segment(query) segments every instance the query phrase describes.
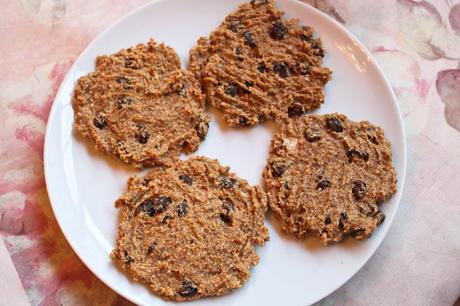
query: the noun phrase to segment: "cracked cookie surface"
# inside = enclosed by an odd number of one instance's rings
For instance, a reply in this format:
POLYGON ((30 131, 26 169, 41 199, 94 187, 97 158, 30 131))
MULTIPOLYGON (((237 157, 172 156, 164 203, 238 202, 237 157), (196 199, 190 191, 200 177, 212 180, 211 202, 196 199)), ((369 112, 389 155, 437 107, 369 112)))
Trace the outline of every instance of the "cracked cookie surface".
POLYGON ((173 50, 163 44, 156 44, 152 39, 147 45, 141 44, 134 47, 122 50, 115 54, 99 56, 96 61, 96 71, 80 78, 74 91, 73 105, 75 113, 75 127, 80 134, 93 142, 98 150, 139 168, 161 164, 169 164, 178 158, 181 152, 188 153, 195 151, 206 134, 210 118, 205 112, 204 99, 199 84, 190 72, 181 70, 179 59, 173 50))
POLYGON ((224 113, 224 118, 230 126, 251 126, 267 119, 277 119, 281 117, 297 117, 320 106, 324 100, 323 88, 331 76, 331 70, 322 66, 324 54, 320 39, 313 36, 313 28, 301 26, 297 20, 283 18, 284 13, 279 11, 271 0, 263 1, 258 0, 242 5, 234 12, 226 17, 223 23, 207 39, 203 37, 198 40, 197 44, 190 52, 190 69, 201 83, 208 100, 215 107, 224 113))
POLYGON ((385 217, 378 205, 396 193, 396 173, 392 165, 392 156, 390 143, 386 140, 382 129, 366 121, 353 122, 343 115, 335 113, 321 116, 313 115, 286 121, 272 141, 269 158, 263 175, 268 192, 269 204, 276 216, 280 221, 284 231, 302 239, 309 235, 317 235, 324 244, 341 241, 347 233, 357 239, 362 239, 370 236, 379 224, 383 222, 385 217))
POLYGON ((193 157, 185 161, 180 161, 170 168, 153 168, 144 178, 133 177, 128 180, 128 191, 115 202, 120 211, 120 216, 116 246, 111 256, 123 270, 128 271, 134 280, 147 284, 154 293, 166 299, 175 301, 192 300, 207 296, 215 296, 222 295, 242 286, 249 278, 250 268, 256 265, 259 259, 255 249, 255 245, 263 245, 268 238, 268 232, 264 225, 264 219, 267 207, 266 193, 258 186, 249 186, 247 182, 229 171, 229 167, 223 167, 215 160, 202 157, 193 157))

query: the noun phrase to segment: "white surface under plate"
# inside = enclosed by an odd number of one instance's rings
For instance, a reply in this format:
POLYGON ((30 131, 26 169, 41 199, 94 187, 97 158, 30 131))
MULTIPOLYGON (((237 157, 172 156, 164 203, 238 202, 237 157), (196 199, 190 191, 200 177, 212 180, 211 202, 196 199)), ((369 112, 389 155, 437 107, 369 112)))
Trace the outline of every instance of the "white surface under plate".
MULTIPOLYGON (((73 127, 72 91, 78 77, 93 71, 96 56, 113 52, 148 40, 152 37, 173 47, 180 54, 184 68, 188 62, 188 52, 200 36, 209 34, 221 21, 243 1, 189 0, 160 0, 148 4, 132 12, 112 26, 91 43, 74 64, 63 82, 54 102, 49 119, 45 145, 45 170, 47 187, 54 212, 64 234, 79 257, 106 284, 123 296, 137 304, 146 305, 163 305, 170 304, 152 294, 146 287, 132 282, 115 267, 109 258, 116 236, 117 212, 112 203, 124 192, 127 177, 140 172, 97 152, 85 141, 75 134, 73 127)), ((305 305, 313 303, 333 292, 354 275, 367 261, 383 240, 397 210, 405 177, 406 149, 403 127, 396 99, 387 81, 371 56, 357 40, 340 25, 322 13, 296 0, 278 0, 277 5, 291 17, 298 17, 304 24, 313 26, 321 37, 326 50, 325 65, 333 70, 333 79, 326 87, 326 102, 316 113, 342 112, 354 120, 365 119, 382 126, 393 147, 394 165, 398 174, 398 193, 382 206, 387 218, 370 239, 360 242, 349 239, 342 243, 322 248, 315 237, 302 242, 290 239, 279 232, 274 222, 266 222, 270 232, 270 240, 264 248, 259 248, 260 262, 252 271, 250 280, 242 288, 222 297, 203 299, 186 305, 305 305)), ((227 129, 214 114, 207 137, 196 154, 216 158, 253 184, 261 184, 261 175, 267 156, 272 129, 261 125, 251 129, 227 129)))

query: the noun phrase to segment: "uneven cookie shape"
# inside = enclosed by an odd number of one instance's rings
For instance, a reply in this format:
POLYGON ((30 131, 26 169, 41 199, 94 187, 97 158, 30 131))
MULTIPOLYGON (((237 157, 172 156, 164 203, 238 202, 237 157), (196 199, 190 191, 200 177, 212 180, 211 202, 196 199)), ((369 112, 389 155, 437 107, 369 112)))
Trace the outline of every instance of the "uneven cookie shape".
POLYGON ((96 71, 79 79, 74 92, 75 127, 79 133, 93 142, 98 150, 118 158, 139 168, 161 164, 169 164, 178 158, 181 152, 190 153, 197 149, 201 140, 205 137, 208 129, 209 117, 205 112, 204 99, 199 84, 190 72, 180 70, 179 59, 171 48, 150 41, 147 46, 141 44, 129 49, 123 50, 113 55, 97 57, 96 71))
POLYGON ((146 78, 152 81, 160 81, 171 72, 181 68, 180 63, 180 59, 174 50, 162 43, 158 44, 152 39, 146 44, 139 44, 133 47, 121 50, 114 54, 98 56, 96 60, 96 71, 103 72, 111 72, 116 71, 122 74, 131 75, 135 70, 141 74, 145 74, 146 78))
POLYGON ((234 13, 227 16, 222 24, 210 36, 209 40, 200 37, 196 46, 190 52, 190 69, 201 82, 208 99, 213 106, 224 112, 224 117, 230 126, 241 126, 254 125, 267 119, 277 119, 281 117, 298 117, 308 111, 319 107, 324 101, 323 88, 331 76, 331 70, 322 67, 324 52, 319 39, 313 37, 313 28, 298 25, 298 20, 293 19, 287 20, 282 17, 284 13, 277 10, 271 0, 259 1, 241 5, 234 13))
POLYGON ((263 174, 268 192, 269 204, 282 225, 284 230, 298 238, 303 238, 311 234, 318 236, 323 243, 338 242, 347 234, 357 239, 369 237, 379 224, 383 223, 385 216, 377 206, 396 192, 397 177, 392 164, 391 144, 386 140, 382 129, 366 121, 353 122, 343 115, 335 113, 321 116, 307 116, 287 121, 272 141, 269 158, 263 174))
POLYGON ((128 271, 134 280, 147 284, 154 293, 166 299, 175 301, 192 300, 207 296, 220 296, 240 287, 249 279, 251 267, 256 265, 259 259, 255 251, 255 245, 263 245, 268 238, 268 232, 264 225, 264 218, 267 207, 266 193, 258 186, 251 187, 245 180, 241 179, 214 160, 202 157, 193 157, 185 161, 180 161, 170 168, 154 168, 143 178, 133 177, 128 180, 128 191, 115 202, 121 213, 116 246, 110 257, 118 262, 123 270, 128 271))

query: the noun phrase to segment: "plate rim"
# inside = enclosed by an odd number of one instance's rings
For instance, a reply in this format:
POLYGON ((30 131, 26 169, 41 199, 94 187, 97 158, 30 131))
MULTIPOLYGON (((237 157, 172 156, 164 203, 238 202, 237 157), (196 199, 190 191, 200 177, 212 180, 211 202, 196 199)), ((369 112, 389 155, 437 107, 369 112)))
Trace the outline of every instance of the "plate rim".
MULTIPOLYGON (((50 133, 49 122, 53 120, 56 114, 57 100, 64 88, 61 84, 66 84, 71 76, 76 64, 100 38, 113 29, 116 25, 148 7, 156 5, 158 3, 173 0, 152 0, 137 7, 131 10, 111 23, 88 44, 75 59, 61 83, 52 103, 47 122, 43 149, 44 171, 45 184, 52 211, 62 233, 74 252, 83 263, 99 280, 116 293, 133 303, 138 304, 136 297, 126 292, 116 289, 112 285, 104 276, 97 273, 88 260, 80 251, 70 233, 65 230, 61 220, 56 213, 56 203, 58 201, 50 190, 52 180, 49 176, 49 172, 50 162, 48 153, 51 140, 50 133)), ((402 147, 401 166, 401 172, 398 177, 398 186, 400 183, 400 189, 395 196, 396 205, 394 209, 395 211, 391 217, 389 226, 383 229, 383 237, 370 251, 354 273, 344 279, 342 283, 326 292, 311 303, 313 304, 322 300, 339 289, 358 273, 375 253, 385 239, 390 228, 399 209, 405 185, 407 168, 407 141, 405 127, 399 103, 391 84, 380 66, 370 51, 343 25, 325 13, 314 7, 300 0, 282 0, 302 5, 304 9, 312 11, 336 27, 348 37, 367 57, 375 68, 378 75, 383 81, 382 85, 384 85, 391 97, 392 102, 398 114, 398 125, 401 132, 402 147)))

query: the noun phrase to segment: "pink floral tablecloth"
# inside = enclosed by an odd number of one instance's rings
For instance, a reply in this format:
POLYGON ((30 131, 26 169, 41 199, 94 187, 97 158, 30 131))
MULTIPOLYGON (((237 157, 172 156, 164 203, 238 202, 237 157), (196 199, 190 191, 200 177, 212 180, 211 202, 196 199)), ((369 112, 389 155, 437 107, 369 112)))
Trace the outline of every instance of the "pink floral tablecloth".
MULTIPOLYGON (((343 24, 371 51, 389 78, 399 101, 407 133, 409 161, 406 184, 400 208, 386 239, 376 253, 360 272, 345 285, 318 304, 332 305, 452 305, 460 294, 460 0, 435 1, 385 0, 380 1, 358 0, 306 0, 343 24)), ((126 12, 146 2, 145 0, 98 0, 2 0, 0 5, 0 235, 4 241, 32 305, 127 305, 131 304, 100 282, 79 260, 66 241, 57 224, 49 203, 43 176, 43 143, 48 113, 60 83, 75 59, 94 37, 126 12)))

